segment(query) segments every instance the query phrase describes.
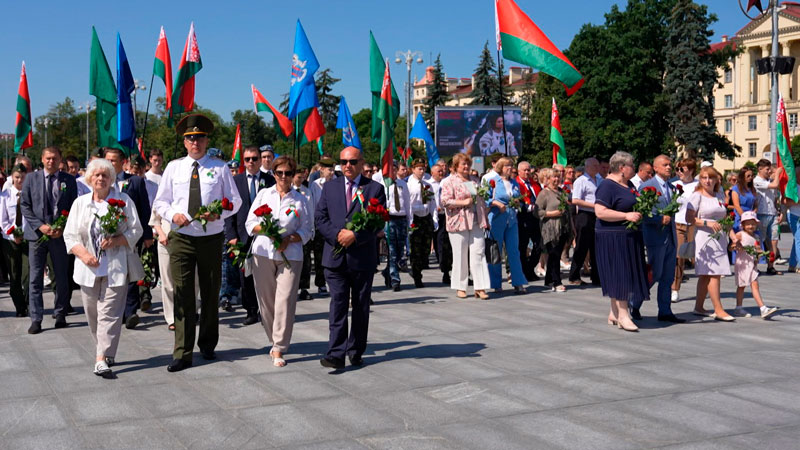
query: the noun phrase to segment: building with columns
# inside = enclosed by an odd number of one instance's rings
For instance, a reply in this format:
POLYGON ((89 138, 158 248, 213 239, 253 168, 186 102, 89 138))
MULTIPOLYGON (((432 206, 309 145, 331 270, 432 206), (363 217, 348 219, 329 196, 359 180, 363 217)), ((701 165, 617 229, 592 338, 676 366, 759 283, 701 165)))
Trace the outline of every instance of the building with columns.
MULTIPOLYGON (((730 63, 728 70, 718 70, 719 84, 714 95, 714 115, 718 132, 742 148, 741 152, 733 161, 717 157, 713 165, 720 171, 739 169, 748 161, 756 162, 770 151, 771 106, 770 101, 770 74, 757 75, 756 60, 771 56, 772 24, 771 16, 766 14, 744 26, 730 40, 724 35, 722 41, 712 45, 712 52, 732 43, 745 49, 730 63)), ((778 19, 779 31, 779 55, 792 56, 800 60, 800 3, 785 1, 779 7, 778 19)), ((779 88, 786 106, 791 137, 798 133, 798 114, 800 110, 800 99, 798 89, 798 71, 796 63, 793 72, 787 75, 779 75, 779 88)))

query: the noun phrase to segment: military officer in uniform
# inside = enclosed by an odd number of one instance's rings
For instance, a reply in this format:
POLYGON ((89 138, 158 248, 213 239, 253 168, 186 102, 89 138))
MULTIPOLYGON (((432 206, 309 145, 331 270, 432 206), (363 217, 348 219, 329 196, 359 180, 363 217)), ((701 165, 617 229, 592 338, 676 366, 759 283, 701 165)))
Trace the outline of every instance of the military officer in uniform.
POLYGON ((224 234, 224 219, 236 213, 243 203, 229 170, 224 162, 206 154, 209 142, 208 134, 213 131, 214 125, 208 118, 200 114, 192 114, 183 118, 176 127, 177 135, 182 136, 187 156, 169 163, 163 175, 153 207, 160 216, 171 219, 171 229, 169 233, 170 270, 174 280, 175 324, 175 341, 172 361, 167 368, 169 372, 177 372, 192 366, 192 355, 195 339, 196 312, 194 279, 196 270, 199 278, 201 306, 197 344, 204 359, 211 360, 217 358, 214 351, 219 339, 218 320, 218 297, 221 281, 221 258, 215 257, 223 246, 224 234), (232 210, 223 210, 221 216, 210 212, 199 216, 199 209, 225 197, 233 204, 232 210), (207 223, 204 228, 200 221, 193 218, 206 219, 207 223))
POLYGON ((426 161, 422 159, 415 159, 411 166, 411 175, 407 180, 412 216, 412 222, 410 226, 410 249, 411 271, 415 286, 419 288, 424 287, 422 280, 422 271, 427 264, 430 253, 433 234, 438 227, 438 218, 435 195, 432 185, 423 179, 426 167, 426 161))

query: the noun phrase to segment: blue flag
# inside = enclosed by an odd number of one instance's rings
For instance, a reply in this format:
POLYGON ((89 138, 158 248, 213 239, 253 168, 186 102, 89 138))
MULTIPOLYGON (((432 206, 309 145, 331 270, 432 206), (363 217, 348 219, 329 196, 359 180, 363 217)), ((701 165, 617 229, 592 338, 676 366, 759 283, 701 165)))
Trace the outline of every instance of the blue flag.
POLYGON ((412 129, 409 135, 409 139, 412 138, 422 139, 425 143, 428 162, 429 167, 432 167, 440 159, 438 150, 422 116, 421 112, 419 112, 416 118, 412 129))
POLYGON ((315 73, 319 67, 319 64, 308 40, 300 21, 297 20, 295 40, 291 68, 291 82, 288 117, 290 119, 294 119, 300 112, 310 108, 318 107, 319 103, 317 98, 314 77, 315 73))
POLYGON ((339 109, 336 127, 338 129, 342 129, 342 133, 343 145, 355 147, 363 151, 362 147, 353 118, 346 103, 344 96, 340 96, 339 109))
POLYGON ((117 86, 117 110, 118 142, 123 146, 129 155, 137 148, 136 141, 136 128, 133 108, 131 97, 135 87, 133 78, 125 51, 119 33, 117 35, 117 58, 116 62, 117 86))

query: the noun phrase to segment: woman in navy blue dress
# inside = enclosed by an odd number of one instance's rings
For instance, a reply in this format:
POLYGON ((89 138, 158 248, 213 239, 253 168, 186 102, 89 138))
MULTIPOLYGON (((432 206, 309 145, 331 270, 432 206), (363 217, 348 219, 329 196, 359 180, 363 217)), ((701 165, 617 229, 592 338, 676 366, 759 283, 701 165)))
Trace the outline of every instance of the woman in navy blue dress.
POLYGON ((599 275, 603 295, 611 298, 611 307, 607 323, 628 331, 639 331, 631 319, 628 308, 639 308, 644 300, 649 299, 649 290, 647 282, 643 240, 640 229, 627 229, 628 222, 639 223, 642 218, 641 214, 633 211, 633 207, 636 201, 635 189, 629 180, 634 176, 635 170, 632 156, 625 152, 616 152, 610 160, 609 176, 597 187, 595 209, 597 219, 595 249, 599 275))

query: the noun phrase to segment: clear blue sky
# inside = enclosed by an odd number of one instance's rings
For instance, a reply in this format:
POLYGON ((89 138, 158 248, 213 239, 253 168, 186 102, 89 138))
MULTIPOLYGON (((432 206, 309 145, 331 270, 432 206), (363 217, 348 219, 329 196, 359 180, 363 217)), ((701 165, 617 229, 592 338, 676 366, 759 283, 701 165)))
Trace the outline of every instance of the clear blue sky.
MULTIPOLYGON (((204 69, 197 75, 196 101, 230 119, 232 110, 253 108, 249 87, 252 82, 273 103, 279 102, 282 94, 288 91, 295 22, 300 18, 322 68, 329 67, 340 80, 333 94, 345 95, 353 113, 369 105, 368 34, 372 29, 385 56, 394 59, 396 50, 420 50, 426 63, 414 67, 412 75, 421 76, 430 61, 429 55, 440 53, 447 76, 470 77, 485 41, 494 39, 493 0, 431 1, 340 0, 256 1, 146 1, 132 2, 40 0, 24 2, 4 2, 3 42, 0 48, 0 131, 12 133, 21 60, 26 61, 33 117, 44 114, 50 106, 68 96, 79 103, 94 99, 88 95, 88 75, 91 26, 95 25, 113 73, 115 62, 115 35, 120 31, 134 76, 149 85, 159 28, 165 26, 175 72, 190 25, 194 21, 204 69)), ((569 1, 517 0, 519 5, 560 48, 566 48, 583 23, 602 23, 605 14, 617 2, 608 0, 573 0, 569 1)), ((715 40, 734 33, 746 23, 734 0, 705 0, 711 11, 720 17, 715 26, 715 40)), ((396 87, 401 96, 407 68, 393 63, 391 68, 396 87)), ((164 86, 156 81, 152 96, 164 96, 164 86)), ((147 91, 136 100, 141 110, 145 107, 147 91)))

